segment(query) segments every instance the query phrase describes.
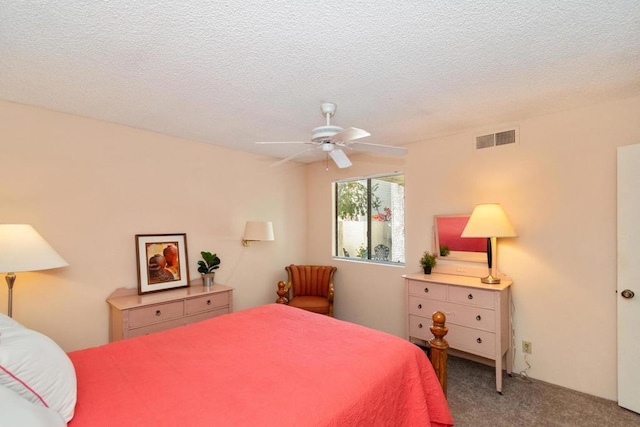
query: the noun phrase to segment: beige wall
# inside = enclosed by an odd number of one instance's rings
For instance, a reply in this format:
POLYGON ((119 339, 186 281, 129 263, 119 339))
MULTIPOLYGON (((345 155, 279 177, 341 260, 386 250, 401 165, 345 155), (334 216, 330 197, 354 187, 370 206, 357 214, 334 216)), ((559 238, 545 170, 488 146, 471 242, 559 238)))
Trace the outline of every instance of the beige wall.
MULTIPOLYGON (((291 262, 303 262, 306 258, 306 170, 299 163, 281 168, 269 168, 272 159, 84 118, 6 102, 0 102, 0 143, 2 158, 0 169, 0 223, 31 223, 71 265, 66 268, 34 273, 18 273, 14 293, 14 317, 23 323, 52 337, 67 351, 105 343, 108 339, 108 310, 104 299, 118 287, 137 287, 135 234, 187 233, 190 277, 198 278, 196 262, 202 249, 217 252, 223 261, 215 279, 235 288, 234 305, 239 309, 274 301, 277 281, 286 277, 283 266, 291 262), (273 220, 276 240, 242 248, 240 242, 246 220, 273 220)), ((7 294, 0 285, 0 311, 6 313, 7 294)))
MULTIPOLYGON (((407 158, 354 157, 355 167, 345 170, 325 169, 325 161, 308 166, 292 163, 276 169, 267 168, 272 159, 27 106, 0 102, 0 144, 3 164, 0 168, 0 222, 30 222, 70 264, 69 268, 17 275, 13 315, 20 321, 52 337, 68 350, 100 344, 107 341, 107 296, 117 287, 137 285, 134 234, 173 232, 187 232, 191 276, 195 276, 199 250, 215 250, 224 261, 216 279, 236 288, 234 304, 240 309, 273 301, 275 284, 283 275, 283 266, 290 263, 332 263, 337 266, 336 317, 403 336, 405 310, 401 274, 417 271, 420 252, 430 248, 432 216, 436 214, 469 213, 477 202, 501 202, 519 233, 519 238, 499 241, 499 267, 514 279, 514 323, 516 348, 515 371, 525 369, 519 343, 524 339, 533 342, 530 376, 613 400, 616 396, 615 371, 616 192, 616 147, 640 142, 640 96, 586 108, 520 121, 521 145, 474 152, 471 139, 476 130, 410 145, 407 158), (332 180, 398 170, 406 172, 406 267, 372 265, 332 259, 332 180), (239 242, 246 219, 273 220, 277 241, 253 245, 243 251, 239 242)), ((0 292, 0 310, 6 311, 6 292, 0 292)))
POLYGON ((337 317, 403 336, 405 313, 402 274, 419 270, 418 260, 423 250, 431 249, 432 217, 436 214, 470 213, 476 203, 500 202, 518 231, 519 238, 499 240, 499 268, 514 279, 515 372, 525 369, 521 347, 521 340, 532 341, 533 354, 529 357, 531 377, 610 399, 616 397, 616 147, 640 142, 640 96, 594 106, 520 121, 520 144, 475 152, 471 141, 476 130, 409 145, 409 155, 403 161, 371 158, 354 159, 355 166, 345 171, 325 170, 323 163, 311 165, 309 176, 309 232, 309 257, 313 262, 337 264, 335 313, 337 317), (381 266, 331 259, 331 194, 329 190, 332 180, 404 169, 406 182, 406 267, 381 266))

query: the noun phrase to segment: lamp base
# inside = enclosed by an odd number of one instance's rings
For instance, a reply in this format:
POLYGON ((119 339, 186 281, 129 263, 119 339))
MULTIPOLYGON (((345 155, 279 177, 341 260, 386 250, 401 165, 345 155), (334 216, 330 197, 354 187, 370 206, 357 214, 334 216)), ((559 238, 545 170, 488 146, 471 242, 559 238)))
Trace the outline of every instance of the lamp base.
POLYGON ((16 277, 16 276, 13 272, 9 272, 5 277, 8 287, 8 313, 7 313, 10 318, 12 317, 12 310, 13 288, 16 277))
POLYGON ((481 282, 487 284, 500 284, 501 281, 500 278, 493 277, 490 273, 487 277, 485 277, 481 278, 481 282))

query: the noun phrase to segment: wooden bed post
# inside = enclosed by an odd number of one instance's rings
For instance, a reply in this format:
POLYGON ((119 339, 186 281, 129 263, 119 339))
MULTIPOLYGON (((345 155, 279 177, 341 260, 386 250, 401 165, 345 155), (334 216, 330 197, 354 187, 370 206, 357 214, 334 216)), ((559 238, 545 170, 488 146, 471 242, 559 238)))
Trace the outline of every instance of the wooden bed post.
POLYGON ((446 397, 447 391, 447 349, 450 347, 444 337, 448 333, 448 329, 445 325, 446 317, 444 313, 438 311, 432 314, 433 325, 429 328, 434 336, 434 338, 429 341, 431 361, 432 364, 446 397))
POLYGON ((284 296, 288 293, 285 290, 286 285, 283 281, 279 281, 278 285, 278 289, 277 292, 278 298, 275 302, 281 304, 286 304, 290 301, 284 296))

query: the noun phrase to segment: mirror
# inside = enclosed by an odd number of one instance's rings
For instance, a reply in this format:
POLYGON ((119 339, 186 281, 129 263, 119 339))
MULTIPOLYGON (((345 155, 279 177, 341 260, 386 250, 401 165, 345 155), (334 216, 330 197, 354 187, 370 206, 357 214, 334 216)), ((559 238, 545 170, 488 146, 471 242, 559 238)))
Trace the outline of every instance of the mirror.
POLYGON ((474 262, 487 263, 487 238, 464 238, 460 237, 470 217, 470 213, 465 215, 438 215, 434 216, 434 238, 435 240, 434 251, 440 259, 474 262))

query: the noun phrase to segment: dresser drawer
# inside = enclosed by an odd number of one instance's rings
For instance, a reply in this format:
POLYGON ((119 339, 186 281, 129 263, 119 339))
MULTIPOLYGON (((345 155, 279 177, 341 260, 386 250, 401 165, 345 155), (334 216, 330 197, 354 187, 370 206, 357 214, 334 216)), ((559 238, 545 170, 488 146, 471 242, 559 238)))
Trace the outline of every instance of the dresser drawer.
POLYGON ((433 338, 429 328, 432 324, 432 320, 427 318, 411 315, 409 317, 409 331, 411 336, 424 340, 429 340, 433 338))
POLYGON ((453 324, 448 325, 449 330, 445 338, 448 342, 450 347, 495 360, 495 334, 490 332, 475 329, 453 324))
POLYGON ((495 312, 487 309, 470 306, 465 306, 444 301, 430 300, 413 296, 409 296, 409 314, 423 317, 428 322, 432 322, 432 316, 434 312, 439 311, 443 312, 446 316, 446 324, 456 324, 484 330, 491 332, 495 332, 495 312))
POLYGON ((172 328, 183 326, 186 324, 185 318, 179 317, 163 322, 152 324, 137 328, 127 330, 124 335, 124 338, 128 338, 140 336, 162 331, 172 328))
POLYGON ((446 316, 446 323, 466 326, 491 332, 495 332, 495 311, 483 308, 468 306, 450 304, 450 306, 446 307, 444 312, 446 316))
POLYGON ((186 314, 189 315, 212 310, 229 305, 229 293, 219 293, 217 294, 205 295, 200 297, 187 299, 185 302, 185 306, 186 314))
POLYGON ((446 302, 437 300, 433 300, 425 298, 414 296, 409 296, 409 313, 413 315, 424 317, 428 322, 432 322, 432 316, 434 312, 439 311, 444 312, 444 306, 446 302))
POLYGON ((204 312, 199 313, 185 318, 186 320, 186 324, 190 324, 220 316, 230 313, 228 307, 224 308, 220 308, 216 310, 204 312))
POLYGON ((431 299, 446 300, 447 298, 447 285, 424 282, 411 281, 409 285, 409 294, 411 295, 420 296, 431 299))
POLYGON ((184 305, 183 301, 175 301, 177 302, 172 302, 160 304, 133 309, 129 310, 129 327, 134 328, 142 326, 182 317, 184 313, 184 305))
POLYGON ((494 291, 479 289, 464 287, 457 287, 451 286, 449 289, 449 298, 450 302, 472 305, 494 310, 495 305, 494 302, 496 293, 494 291))

